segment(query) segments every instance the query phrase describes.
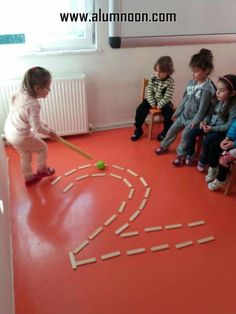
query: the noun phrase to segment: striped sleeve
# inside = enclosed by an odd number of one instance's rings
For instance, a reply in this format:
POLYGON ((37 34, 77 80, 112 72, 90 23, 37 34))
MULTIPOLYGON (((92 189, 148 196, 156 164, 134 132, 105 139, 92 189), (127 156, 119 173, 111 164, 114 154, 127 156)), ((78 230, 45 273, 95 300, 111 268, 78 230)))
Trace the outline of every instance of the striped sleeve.
POLYGON ((171 102, 173 97, 175 86, 174 80, 171 78, 170 78, 167 80, 169 84, 168 85, 165 92, 164 96, 159 100, 157 106, 159 107, 157 108, 161 108, 164 107, 167 103, 171 102))
POLYGON ((147 100, 151 106, 157 105, 156 104, 155 95, 155 91, 153 81, 151 77, 148 82, 147 93, 147 100))

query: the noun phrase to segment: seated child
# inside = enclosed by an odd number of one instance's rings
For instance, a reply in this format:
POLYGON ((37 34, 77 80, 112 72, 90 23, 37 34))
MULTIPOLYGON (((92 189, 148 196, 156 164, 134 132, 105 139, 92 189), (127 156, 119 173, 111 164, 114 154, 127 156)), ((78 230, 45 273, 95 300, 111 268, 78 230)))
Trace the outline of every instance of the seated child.
POLYGON ((158 155, 162 154, 168 150, 168 148, 176 138, 179 132, 183 130, 182 137, 177 149, 177 158, 173 161, 173 165, 178 166, 182 165, 186 157, 186 152, 187 138, 190 130, 201 122, 208 111, 212 98, 215 94, 215 88, 212 82, 207 76, 213 71, 213 56, 210 50, 205 49, 201 49, 199 53, 193 55, 189 64, 192 69, 194 79, 189 81, 180 106, 176 110, 172 118, 176 120, 170 128, 165 137, 161 142, 161 146, 154 151, 158 155))
POLYGON ((236 119, 230 128, 225 139, 221 142, 220 146, 224 151, 219 161, 219 169, 218 174, 216 174, 215 178, 213 181, 208 183, 208 188, 213 191, 217 190, 225 185, 226 181, 226 178, 229 171, 229 167, 230 163, 234 160, 236 160, 236 119))
MULTIPOLYGON (((236 118, 236 100, 235 96, 236 92, 236 76, 231 74, 220 77, 217 84, 217 88, 216 95, 217 99, 210 109, 209 113, 203 120, 200 124, 200 126, 197 126, 190 130, 187 141, 187 150, 186 165, 191 166, 195 165, 195 159, 194 157, 196 140, 197 136, 205 135, 202 144, 202 149, 200 157, 198 164, 198 170, 201 172, 205 171, 208 160, 209 153, 211 149, 210 147, 212 142, 217 141, 220 143, 225 137, 227 131, 229 127, 236 118)), ((214 152, 217 162, 221 151, 219 147, 219 150, 214 152)), ((210 167, 208 172, 212 172, 211 167, 210 167)))
POLYGON ((161 56, 157 61, 154 66, 155 74, 151 76, 148 83, 147 94, 147 99, 144 99, 142 103, 138 106, 136 110, 135 123, 134 122, 135 128, 134 133, 131 137, 131 141, 137 141, 141 137, 143 133, 142 126, 151 108, 159 108, 164 118, 164 128, 157 138, 158 140, 162 140, 165 136, 168 130, 173 123, 171 119, 174 111, 173 109, 173 105, 171 102, 173 96, 174 90, 174 81, 171 76, 174 72, 172 59, 168 56, 161 56))

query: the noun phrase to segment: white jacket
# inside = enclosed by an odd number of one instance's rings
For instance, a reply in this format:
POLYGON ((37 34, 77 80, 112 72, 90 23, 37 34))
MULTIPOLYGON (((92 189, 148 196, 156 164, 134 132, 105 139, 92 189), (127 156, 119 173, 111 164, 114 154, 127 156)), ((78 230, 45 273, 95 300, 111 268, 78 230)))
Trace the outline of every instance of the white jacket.
POLYGON ((45 135, 49 134, 51 130, 46 127, 45 123, 41 121, 40 116, 40 111, 41 107, 38 99, 32 97, 27 94, 24 90, 20 90, 12 96, 9 107, 9 112, 8 116, 6 120, 4 129, 6 137, 11 142, 12 139, 17 139, 34 136, 37 132, 45 135))

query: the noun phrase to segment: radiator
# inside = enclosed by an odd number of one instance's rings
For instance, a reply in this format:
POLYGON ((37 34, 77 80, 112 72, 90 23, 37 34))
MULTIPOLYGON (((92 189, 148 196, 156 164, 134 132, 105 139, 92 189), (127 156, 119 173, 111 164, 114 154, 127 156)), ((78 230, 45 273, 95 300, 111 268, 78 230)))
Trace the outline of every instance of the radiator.
MULTIPOLYGON (((87 100, 85 76, 86 75, 82 74, 75 77, 69 76, 58 78, 53 78, 51 87, 51 91, 45 100, 40 98, 42 119, 46 122, 48 126, 55 130, 60 135, 70 135, 87 133, 89 130, 88 115, 87 100)), ((0 111, 1 123, 3 124, 8 112, 8 105, 10 97, 15 91, 19 89, 21 82, 15 81, 8 81, 10 82, 0 84, 0 111)), ((0 127, 3 128, 3 125, 0 127)))

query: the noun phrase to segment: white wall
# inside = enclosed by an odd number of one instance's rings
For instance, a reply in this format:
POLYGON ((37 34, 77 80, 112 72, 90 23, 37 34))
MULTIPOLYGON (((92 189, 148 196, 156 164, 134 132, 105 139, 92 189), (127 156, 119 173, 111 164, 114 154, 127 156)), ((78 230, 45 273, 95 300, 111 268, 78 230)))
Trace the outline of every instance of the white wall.
POLYGON ((11 248, 10 225, 9 213, 8 196, 8 170, 6 157, 3 144, 0 137, 0 198, 3 202, 4 208, 4 212, 0 211, 0 314, 13 314, 14 312, 13 288, 12 273, 12 261, 11 248))
MULTIPOLYGON (((85 73, 88 79, 87 81, 89 112, 89 121, 95 128, 101 128, 131 123, 133 121, 135 109, 139 103, 140 93, 140 82, 142 77, 151 75, 154 63, 159 56, 164 55, 171 55, 175 64, 175 72, 174 77, 176 81, 176 90, 174 100, 175 105, 178 105, 185 85, 187 80, 191 78, 191 73, 188 64, 191 56, 202 48, 202 45, 180 46, 154 47, 112 49, 108 44, 108 23, 99 23, 97 28, 98 30, 98 48, 102 51, 89 54, 79 54, 25 57, 4 59, 0 58, 0 66, 1 70, 0 77, 22 78, 23 73, 31 66, 38 65, 48 68, 52 72, 54 76, 59 76, 67 74, 85 73)), ((228 73, 236 73, 236 43, 232 44, 220 44, 204 45, 204 47, 211 49, 215 58, 215 71, 212 77, 215 79, 220 75, 228 73)), ((96 0, 96 5, 104 11, 108 10, 108 0, 96 0)), ((220 25, 220 21, 216 21, 220 25)))

